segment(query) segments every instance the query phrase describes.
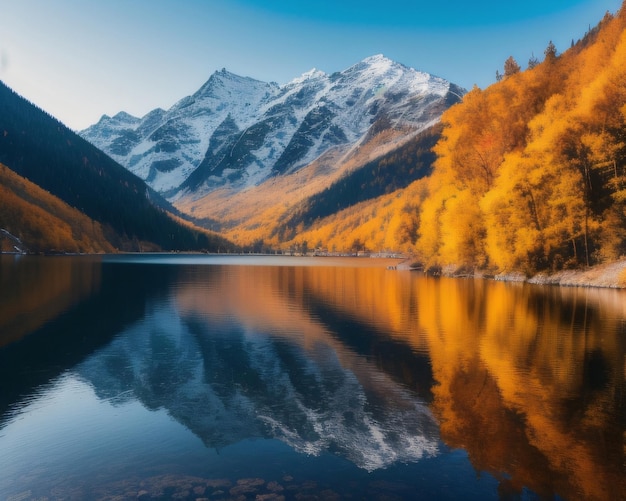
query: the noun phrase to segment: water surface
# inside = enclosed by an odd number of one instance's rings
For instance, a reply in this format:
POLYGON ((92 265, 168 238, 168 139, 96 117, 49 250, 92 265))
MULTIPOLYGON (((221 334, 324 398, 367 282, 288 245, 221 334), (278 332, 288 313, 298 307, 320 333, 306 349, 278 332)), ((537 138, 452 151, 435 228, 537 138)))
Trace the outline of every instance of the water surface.
POLYGON ((546 287, 475 280, 436 279, 409 272, 387 270, 385 260, 235 256, 154 255, 50 258, 0 256, 0 499, 304 499, 626 499, 626 296, 623 291, 546 287))

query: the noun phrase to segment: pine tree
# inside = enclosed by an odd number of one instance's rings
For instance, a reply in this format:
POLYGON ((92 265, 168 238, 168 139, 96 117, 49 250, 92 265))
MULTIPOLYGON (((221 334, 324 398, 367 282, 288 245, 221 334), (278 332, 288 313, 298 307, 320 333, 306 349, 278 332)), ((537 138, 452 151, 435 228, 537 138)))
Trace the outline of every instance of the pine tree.
POLYGON ((551 40, 544 52, 546 62, 553 62, 557 57, 557 50, 553 42, 551 40))
POLYGON ((529 59, 528 62, 528 67, 526 67, 530 70, 536 67, 540 63, 539 59, 534 56, 534 52, 529 59))
POLYGON ((514 56, 511 56, 505 61, 504 66, 504 77, 507 78, 515 74, 520 72, 521 68, 513 57, 514 56))

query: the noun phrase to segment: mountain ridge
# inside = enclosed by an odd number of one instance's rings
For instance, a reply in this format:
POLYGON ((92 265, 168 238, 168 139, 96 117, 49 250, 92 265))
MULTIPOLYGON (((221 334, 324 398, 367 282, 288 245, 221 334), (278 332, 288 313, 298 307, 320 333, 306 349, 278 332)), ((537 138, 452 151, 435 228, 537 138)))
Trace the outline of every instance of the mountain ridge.
POLYGON ((258 184, 274 176, 294 171, 310 163, 331 148, 354 145, 366 138, 370 129, 386 127, 406 128, 415 133, 437 122, 444 109, 461 98, 465 91, 448 81, 397 63, 380 54, 366 58, 344 70, 330 74, 313 68, 283 85, 239 76, 224 69, 217 71, 192 95, 182 98, 168 110, 155 109, 139 119, 121 111, 113 117, 103 116, 99 122, 79 133, 157 190, 172 201, 189 194, 201 195, 226 185, 244 189, 258 184))

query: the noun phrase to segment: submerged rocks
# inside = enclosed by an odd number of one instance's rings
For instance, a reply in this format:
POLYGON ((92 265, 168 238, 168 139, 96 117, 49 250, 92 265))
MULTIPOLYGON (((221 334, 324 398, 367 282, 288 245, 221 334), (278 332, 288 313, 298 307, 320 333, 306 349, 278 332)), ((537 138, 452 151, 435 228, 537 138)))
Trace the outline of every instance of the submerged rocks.
POLYGON ((135 477, 103 484, 97 487, 74 485, 66 489, 58 485, 50 493, 27 491, 17 493, 7 499, 14 501, 28 501, 51 498, 60 499, 98 499, 104 501, 119 501, 133 499, 144 501, 171 499, 197 501, 219 500, 228 501, 236 500, 275 501, 314 499, 338 500, 343 498, 339 493, 312 480, 303 479, 299 481, 290 475, 285 475, 281 478, 268 481, 257 477, 243 478, 235 480, 224 478, 205 478, 186 475, 165 474, 146 478, 135 477))

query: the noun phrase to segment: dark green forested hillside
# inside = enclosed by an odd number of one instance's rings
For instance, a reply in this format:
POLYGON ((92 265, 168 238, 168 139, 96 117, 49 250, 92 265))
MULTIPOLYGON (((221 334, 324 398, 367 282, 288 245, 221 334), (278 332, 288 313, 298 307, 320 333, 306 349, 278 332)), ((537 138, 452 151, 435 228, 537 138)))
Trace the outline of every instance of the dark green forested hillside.
POLYGON ((150 247, 166 250, 192 250, 226 248, 230 245, 218 236, 190 228, 174 220, 163 207, 168 206, 167 202, 147 187, 145 183, 58 121, 24 99, 0 82, 0 161, 15 172, 41 187, 93 219, 102 223, 106 236, 115 247, 127 250, 141 250, 140 242, 154 244, 150 247))

